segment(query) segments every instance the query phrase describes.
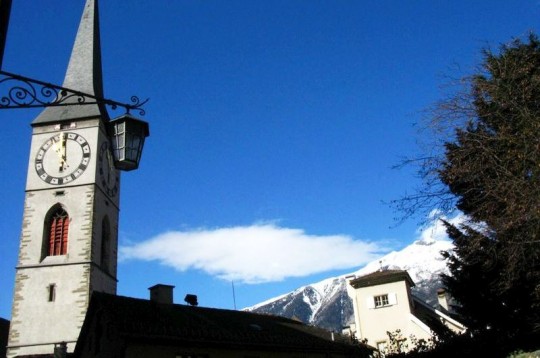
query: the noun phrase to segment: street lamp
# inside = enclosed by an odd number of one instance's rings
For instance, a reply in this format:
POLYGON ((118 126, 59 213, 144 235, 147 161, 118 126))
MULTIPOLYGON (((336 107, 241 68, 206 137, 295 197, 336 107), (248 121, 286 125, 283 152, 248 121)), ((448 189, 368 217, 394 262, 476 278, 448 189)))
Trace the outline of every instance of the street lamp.
POLYGON ((108 122, 109 130, 109 136, 111 141, 113 154, 116 168, 121 170, 128 171, 133 170, 138 168, 141 156, 145 138, 149 136, 149 127, 148 123, 134 117, 129 114, 125 114, 108 122))

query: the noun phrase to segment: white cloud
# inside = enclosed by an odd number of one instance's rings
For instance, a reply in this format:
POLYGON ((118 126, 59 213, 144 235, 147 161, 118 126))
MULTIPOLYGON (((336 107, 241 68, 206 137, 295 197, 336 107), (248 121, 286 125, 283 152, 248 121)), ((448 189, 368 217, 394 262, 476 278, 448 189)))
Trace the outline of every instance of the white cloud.
POLYGON ((253 224, 255 225, 213 229, 202 229, 190 231, 171 231, 134 245, 121 247, 120 252, 121 260, 134 259, 149 261, 156 261, 180 271, 192 269, 200 270, 222 279, 239 281, 245 283, 259 283, 280 281, 290 277, 300 277, 337 269, 346 269, 360 266, 380 256, 381 247, 376 244, 357 240, 345 235, 334 235, 324 236, 310 235, 299 229, 284 228, 271 224, 253 224))

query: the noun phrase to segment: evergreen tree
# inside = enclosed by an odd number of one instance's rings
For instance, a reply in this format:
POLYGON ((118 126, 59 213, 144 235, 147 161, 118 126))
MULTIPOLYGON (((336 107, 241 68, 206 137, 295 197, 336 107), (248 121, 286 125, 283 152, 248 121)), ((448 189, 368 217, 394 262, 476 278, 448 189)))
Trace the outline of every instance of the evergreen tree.
MULTIPOLYGON (((470 218, 469 222, 458 227, 446 223, 448 233, 455 243, 455 253, 447 253, 451 275, 443 277, 448 289, 461 305, 461 311, 471 329, 480 331, 488 329, 510 339, 539 337, 540 331, 540 40, 532 34, 526 42, 518 40, 501 47, 500 52, 485 51, 481 71, 470 79, 470 93, 465 96, 469 116, 466 125, 455 130, 455 139, 446 143, 444 158, 437 171, 439 179, 456 199, 456 207, 470 218)), ((454 116, 456 107, 448 106, 448 116, 454 116)))

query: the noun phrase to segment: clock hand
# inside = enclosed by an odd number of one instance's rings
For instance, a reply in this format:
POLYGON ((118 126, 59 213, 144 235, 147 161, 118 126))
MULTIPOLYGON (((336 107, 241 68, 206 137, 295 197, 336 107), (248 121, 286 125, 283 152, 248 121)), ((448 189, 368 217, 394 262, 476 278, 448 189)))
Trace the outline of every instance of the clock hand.
POLYGON ((60 136, 59 160, 59 171, 62 172, 67 168, 67 150, 66 152, 67 139, 65 133, 61 133, 60 136))
POLYGON ((52 146, 58 158, 59 164, 59 170, 62 171, 62 157, 60 144, 61 142, 60 134, 59 136, 52 137, 51 139, 53 143, 52 146))
POLYGON ((114 164, 111 152, 108 148, 107 152, 107 160, 109 168, 108 175, 108 181, 109 183, 111 178, 110 178, 112 171, 113 173, 114 164))

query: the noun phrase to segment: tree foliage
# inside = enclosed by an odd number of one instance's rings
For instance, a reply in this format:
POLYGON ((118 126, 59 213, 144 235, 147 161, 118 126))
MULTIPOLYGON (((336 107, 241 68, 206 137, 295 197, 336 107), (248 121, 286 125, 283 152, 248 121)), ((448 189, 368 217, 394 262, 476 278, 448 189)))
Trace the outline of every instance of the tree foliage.
POLYGON ((455 255, 449 255, 449 267, 452 275, 444 278, 450 291, 462 305, 462 311, 469 319, 469 324, 478 329, 487 328, 520 334, 540 329, 540 68, 540 42, 536 36, 531 35, 526 43, 518 40, 502 47, 499 53, 484 51, 483 72, 472 77, 470 101, 476 115, 462 128, 457 128, 455 140, 445 143, 445 158, 438 173, 440 180, 456 198, 456 207, 470 218, 470 223, 459 227, 446 223, 448 234, 454 241, 456 248, 455 255))
POLYGON ((477 331, 490 330, 508 339, 540 336, 540 40, 532 33, 526 41, 515 40, 496 51, 484 50, 482 63, 476 74, 466 79, 467 89, 440 103, 432 114, 432 124, 441 128, 452 123, 451 137, 444 138, 443 152, 420 159, 420 173, 427 185, 416 195, 411 195, 398 202, 409 214, 429 204, 445 207, 454 206, 468 217, 468 222, 458 226, 446 222, 447 231, 455 244, 454 252, 445 254, 449 261, 450 275, 443 277, 448 290, 460 304, 460 309, 471 329, 477 331))
POLYGON ((540 47, 537 37, 531 36, 527 45, 516 39, 511 45, 504 46, 498 55, 485 50, 484 73, 472 77, 472 92, 470 97, 476 116, 467 123, 466 127, 456 129, 456 141, 446 143, 446 158, 438 175, 442 181, 458 199, 457 208, 466 213, 474 220, 485 222, 490 228, 507 230, 512 228, 529 229, 528 236, 537 234, 540 211, 540 47))

